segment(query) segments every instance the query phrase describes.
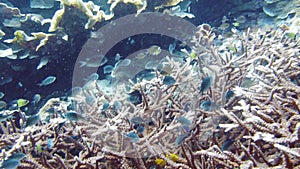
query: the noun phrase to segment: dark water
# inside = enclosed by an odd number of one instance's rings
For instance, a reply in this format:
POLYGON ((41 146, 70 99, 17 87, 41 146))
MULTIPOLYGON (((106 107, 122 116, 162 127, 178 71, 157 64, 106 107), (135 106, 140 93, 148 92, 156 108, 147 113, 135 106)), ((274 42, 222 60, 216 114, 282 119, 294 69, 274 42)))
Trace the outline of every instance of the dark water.
MULTIPOLYGON (((40 56, 35 59, 14 60, 5 58, 0 58, 0 70, 2 78, 10 78, 6 84, 0 84, 0 91, 6 94, 3 99, 8 103, 14 99, 23 98, 31 100, 36 93, 41 94, 43 100, 57 96, 65 96, 71 87, 73 69, 77 56, 90 35, 91 30, 83 29, 86 22, 86 16, 78 17, 73 15, 74 12, 80 12, 73 9, 66 9, 72 12, 66 12, 63 18, 60 26, 64 28, 69 37, 69 41, 64 41, 60 40, 58 45, 58 39, 50 38, 47 44, 36 53, 33 49, 29 49, 31 53, 40 56), (40 87, 37 84, 50 75, 55 76, 57 80, 52 84, 40 87), (49 63, 41 69, 37 71, 36 67, 39 63, 40 59, 45 56, 49 58, 49 63), (21 67, 21 70, 12 70, 17 66, 21 67)), ((209 0, 192 0, 190 7, 190 12, 194 14, 196 18, 186 19, 196 25, 207 23, 216 26, 220 24, 222 17, 227 14, 234 5, 231 1, 209 0)), ((127 38, 120 42, 107 54, 109 60, 108 63, 114 63, 113 57, 118 53, 124 58, 131 53, 139 50, 148 48, 152 45, 158 45, 167 50, 169 44, 175 41, 169 37, 151 34, 142 34, 131 37, 136 43, 128 45, 127 38)), ((5 39, 13 38, 13 32, 17 30, 22 30, 30 36, 30 32, 46 32, 50 24, 40 25, 33 22, 27 22, 23 24, 21 28, 11 28, 3 26, 3 22, 6 16, 2 15, 0 28, 6 33, 5 39)), ((1 1, 19 8, 22 13, 34 13, 42 15, 45 18, 51 18, 55 11, 59 9, 59 2, 55 2, 53 9, 31 9, 30 4, 28 0, 22 1, 1 1)), ((131 13, 135 13, 135 7, 128 5, 118 5, 115 10, 115 16, 113 20, 131 13)), ((109 21, 96 24, 95 30, 99 29, 109 21)), ((148 4, 146 11, 150 11, 155 5, 155 0, 152 4, 148 4)), ((105 78, 101 68, 99 70, 100 79, 105 78)))

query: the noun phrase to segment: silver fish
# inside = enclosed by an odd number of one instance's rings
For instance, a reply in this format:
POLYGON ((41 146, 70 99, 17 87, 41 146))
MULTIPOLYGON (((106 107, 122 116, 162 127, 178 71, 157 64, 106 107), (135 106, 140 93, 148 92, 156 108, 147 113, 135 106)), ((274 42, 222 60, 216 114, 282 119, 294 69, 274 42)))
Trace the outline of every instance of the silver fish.
POLYGON ((48 76, 48 77, 44 79, 41 83, 37 84, 41 87, 42 86, 46 86, 52 84, 56 79, 56 77, 54 76, 48 76))

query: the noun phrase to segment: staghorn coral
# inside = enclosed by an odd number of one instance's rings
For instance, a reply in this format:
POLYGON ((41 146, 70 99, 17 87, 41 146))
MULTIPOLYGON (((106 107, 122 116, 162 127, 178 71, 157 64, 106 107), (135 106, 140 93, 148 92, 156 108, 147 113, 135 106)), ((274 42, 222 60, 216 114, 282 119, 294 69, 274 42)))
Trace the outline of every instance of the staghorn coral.
MULTIPOLYGON (((24 128, 19 123, 26 123, 26 118, 9 118, 0 123, 2 134, 0 139, 1 155, 1 160, 16 152, 22 152, 27 155, 21 162, 19 168, 37 167, 42 168, 149 168, 154 166, 160 168, 299 168, 299 137, 300 132, 299 75, 299 39, 290 38, 286 33, 280 30, 274 30, 270 32, 238 32, 234 29, 232 38, 221 39, 221 45, 214 44, 215 36, 209 25, 205 24, 199 26, 193 41, 194 45, 192 53, 188 54, 185 60, 167 57, 160 62, 160 68, 155 71, 155 77, 150 80, 141 79, 130 84, 130 91, 126 91, 126 85, 117 85, 111 94, 105 94, 104 90, 98 81, 93 80, 79 93, 69 96, 67 101, 54 98, 48 101, 40 111, 41 121, 35 126, 24 128), (206 91, 200 92, 203 79, 208 76, 212 77, 212 82, 206 91), (70 111, 70 106, 80 114, 80 118, 67 118, 66 114, 70 111), (200 105, 205 101, 211 101, 210 110, 203 110, 200 105), (96 101, 92 104, 85 102, 88 96, 96 97, 96 101), (143 126, 144 130, 140 132, 134 127, 138 124, 143 126), (128 93, 134 93, 136 97, 129 99, 128 93), (49 139, 53 140, 53 146, 47 145, 49 139), (167 84, 165 79, 172 79, 167 84), (168 70, 167 74, 163 70, 168 70)), ((14 116, 14 112, 1 112, 14 116)))

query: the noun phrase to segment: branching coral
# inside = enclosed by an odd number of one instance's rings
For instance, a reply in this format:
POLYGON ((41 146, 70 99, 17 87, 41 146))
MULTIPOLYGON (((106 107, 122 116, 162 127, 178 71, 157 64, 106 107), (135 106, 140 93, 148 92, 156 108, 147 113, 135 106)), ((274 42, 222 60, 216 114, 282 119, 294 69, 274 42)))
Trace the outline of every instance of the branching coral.
POLYGON ((24 128, 22 124, 26 122, 26 118, 12 118, 17 112, 2 112, 8 117, 0 123, 2 134, 0 142, 2 162, 12 154, 19 152, 26 154, 19 167, 58 168, 149 168, 155 166, 159 168, 219 168, 296 168, 300 166, 299 159, 299 136, 300 132, 299 99, 300 93, 299 80, 299 39, 290 38, 287 33, 280 30, 274 30, 270 32, 238 32, 233 29, 234 37, 225 39, 220 39, 217 46, 215 36, 209 25, 204 24, 199 26, 193 41, 194 45, 191 52, 183 59, 164 57, 154 72, 155 77, 150 80, 140 78, 135 82, 125 85, 114 86, 116 90, 106 95, 99 81, 93 80, 79 91, 68 97, 68 102, 60 99, 51 99, 40 111, 41 122, 34 126, 24 128), (95 98, 95 102, 90 103, 86 101, 87 96, 95 98), (205 79, 210 79, 208 84, 205 79))

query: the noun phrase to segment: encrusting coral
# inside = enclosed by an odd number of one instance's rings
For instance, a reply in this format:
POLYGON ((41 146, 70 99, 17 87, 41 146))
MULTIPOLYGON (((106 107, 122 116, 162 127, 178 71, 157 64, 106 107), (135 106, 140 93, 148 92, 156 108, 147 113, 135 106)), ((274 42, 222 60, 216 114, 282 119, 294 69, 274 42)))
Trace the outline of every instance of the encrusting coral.
POLYGON ((84 92, 70 96, 67 100, 56 98, 50 99, 38 113, 39 121, 30 122, 21 110, 11 111, 6 110, 1 112, 1 134, 0 143, 1 153, 0 157, 2 165, 10 165, 17 164, 18 168, 146 168, 154 167, 161 168, 300 168, 299 156, 300 118, 299 112, 300 82, 299 37, 291 38, 283 31, 279 29, 268 32, 252 31, 240 32, 233 30, 232 38, 216 39, 209 25, 205 24, 199 26, 193 41, 194 45, 191 53, 186 52, 186 59, 166 57, 161 61, 151 80, 138 79, 136 83, 132 82, 128 91, 124 85, 119 85, 114 94, 106 95, 95 80, 89 88, 83 88, 84 92), (85 102, 88 95, 97 99, 93 104, 85 102), (15 159, 17 153, 21 154, 21 158, 15 159))

